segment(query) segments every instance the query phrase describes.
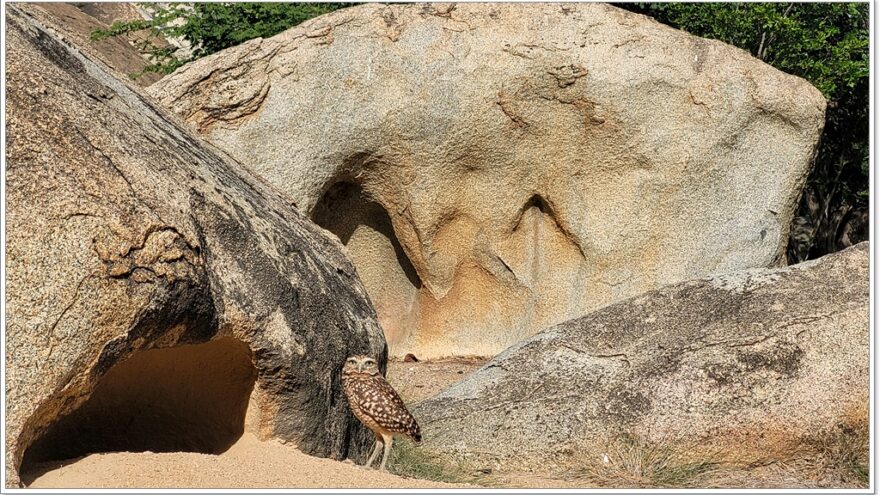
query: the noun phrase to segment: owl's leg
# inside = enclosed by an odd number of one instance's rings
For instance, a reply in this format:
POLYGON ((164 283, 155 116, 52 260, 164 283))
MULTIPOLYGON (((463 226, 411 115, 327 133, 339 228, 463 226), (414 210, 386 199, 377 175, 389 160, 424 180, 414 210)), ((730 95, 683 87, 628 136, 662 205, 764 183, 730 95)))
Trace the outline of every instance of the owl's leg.
POLYGON ((379 452, 379 447, 382 442, 378 435, 375 442, 368 459, 364 466, 365 467, 370 467, 373 463, 377 457, 379 452))
POLYGON ((383 434, 384 446, 384 450, 382 459, 379 471, 386 471, 386 463, 388 459, 392 446, 393 442, 393 435, 390 434, 388 435, 383 434))

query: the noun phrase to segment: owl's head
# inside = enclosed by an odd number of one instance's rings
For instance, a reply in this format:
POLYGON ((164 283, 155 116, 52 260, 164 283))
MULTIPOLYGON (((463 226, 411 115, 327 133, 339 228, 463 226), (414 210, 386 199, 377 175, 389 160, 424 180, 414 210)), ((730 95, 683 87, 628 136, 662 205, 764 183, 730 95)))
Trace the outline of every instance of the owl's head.
POLYGON ((342 373, 346 375, 360 374, 367 375, 378 375, 380 372, 377 361, 371 357, 364 355, 357 355, 347 358, 343 368, 342 373))

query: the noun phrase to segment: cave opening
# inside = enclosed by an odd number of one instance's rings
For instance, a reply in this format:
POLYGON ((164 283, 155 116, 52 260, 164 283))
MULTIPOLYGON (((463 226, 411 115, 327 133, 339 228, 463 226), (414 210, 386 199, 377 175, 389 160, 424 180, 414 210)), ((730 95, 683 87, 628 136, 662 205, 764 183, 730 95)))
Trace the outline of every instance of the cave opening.
POLYGON ((552 215, 552 211, 546 201, 542 196, 536 194, 531 197, 523 207, 523 211, 529 210, 531 208, 537 208, 541 213, 548 214, 552 215))
POLYGON ((231 447, 244 433, 245 415, 257 374, 249 347, 237 339, 226 337, 204 343, 139 351, 109 369, 98 382, 89 398, 78 408, 55 422, 25 450, 21 467, 22 479, 27 484, 26 474, 39 469, 39 465, 101 452, 169 452, 182 451, 219 454, 231 447))
POLYGON ((413 287, 420 288, 421 282, 413 266, 396 237, 390 218, 386 210, 376 202, 366 197, 360 185, 348 182, 340 182, 333 185, 324 195, 312 211, 312 221, 337 235, 345 246, 350 246, 353 237, 359 229, 367 228, 383 236, 393 250, 394 256, 402 272, 413 287))
POLYGON ((371 300, 376 310, 392 355, 397 355, 401 344, 413 333, 418 322, 419 308, 419 293, 422 283, 414 267, 397 238, 389 215, 385 208, 366 194, 361 186, 355 183, 343 181, 331 186, 312 210, 311 217, 314 222, 337 236, 346 247, 371 300))

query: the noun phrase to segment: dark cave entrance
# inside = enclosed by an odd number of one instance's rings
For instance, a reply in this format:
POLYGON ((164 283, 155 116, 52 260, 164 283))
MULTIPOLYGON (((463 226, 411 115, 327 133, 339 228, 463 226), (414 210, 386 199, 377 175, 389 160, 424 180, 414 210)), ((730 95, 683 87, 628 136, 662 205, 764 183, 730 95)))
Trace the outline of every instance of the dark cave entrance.
POLYGON ((100 379, 89 398, 78 409, 54 422, 45 433, 31 444, 24 454, 20 472, 27 484, 26 474, 38 464, 83 456, 91 453, 119 451, 140 452, 146 451, 161 452, 185 451, 218 454, 226 450, 243 434, 247 407, 257 374, 248 345, 232 338, 221 338, 207 343, 139 351, 114 366, 100 379))
POLYGON ((319 225, 337 235, 343 244, 348 246, 358 227, 368 227, 386 239, 393 250, 393 254, 402 272, 413 287, 420 288, 421 282, 415 269, 406 255, 396 236, 388 213, 381 205, 365 197, 361 187, 355 184, 346 182, 340 182, 332 186, 324 195, 312 211, 312 220, 319 225))
POLYGON ((313 209, 311 217, 314 222, 335 234, 347 248, 353 262, 377 312, 391 353, 411 335, 418 323, 419 307, 419 292, 423 284, 396 236, 390 217, 384 207, 367 196, 359 185, 351 182, 339 182, 330 187, 313 209))

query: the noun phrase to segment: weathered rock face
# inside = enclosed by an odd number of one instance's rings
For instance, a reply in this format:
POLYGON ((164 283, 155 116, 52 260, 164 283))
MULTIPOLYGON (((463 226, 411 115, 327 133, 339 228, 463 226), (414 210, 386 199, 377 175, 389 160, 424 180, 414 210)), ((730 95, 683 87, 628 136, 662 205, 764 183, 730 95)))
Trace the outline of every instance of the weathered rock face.
MULTIPOLYGON (((119 72, 122 77, 129 78, 133 75, 142 73, 149 63, 135 46, 147 38, 158 47, 169 46, 163 38, 140 32, 118 37, 113 37, 98 41, 93 41, 89 38, 96 29, 107 30, 114 22, 142 19, 135 5, 130 3, 103 3, 22 3, 20 8, 37 19, 42 24, 108 65, 112 69, 119 72)), ((137 85, 146 86, 160 79, 162 74, 152 73, 145 73, 133 79, 137 85)))
POLYGON ((696 441, 704 447, 754 449, 765 454, 840 424, 867 422, 869 382, 869 253, 867 242, 821 259, 781 269, 758 269, 677 284, 611 305, 586 316, 546 330, 505 351, 469 377, 415 407, 428 448, 505 464, 521 463, 537 469, 602 455, 601 446, 623 434, 661 443, 671 440, 696 441))
POLYGON ((338 242, 287 205, 277 193, 223 153, 198 140, 126 82, 109 75, 89 57, 62 42, 15 6, 7 7, 7 114, 6 391, 7 484, 17 485, 22 464, 67 457, 103 449, 223 451, 247 427, 262 436, 289 440, 310 454, 341 457, 363 449, 368 432, 357 424, 340 395, 339 372, 347 355, 367 352, 385 360, 385 344, 376 316, 355 271, 338 242))
POLYGON ((645 17, 600 4, 433 4, 425 5, 362 5, 322 16, 270 39, 254 40, 190 64, 147 90, 199 129, 205 137, 260 174, 346 243, 380 317, 392 354, 413 352, 420 356, 494 354, 542 328, 661 285, 732 270, 773 265, 781 260, 791 218, 822 127, 825 100, 809 83, 777 71, 736 48, 671 29, 645 17))

